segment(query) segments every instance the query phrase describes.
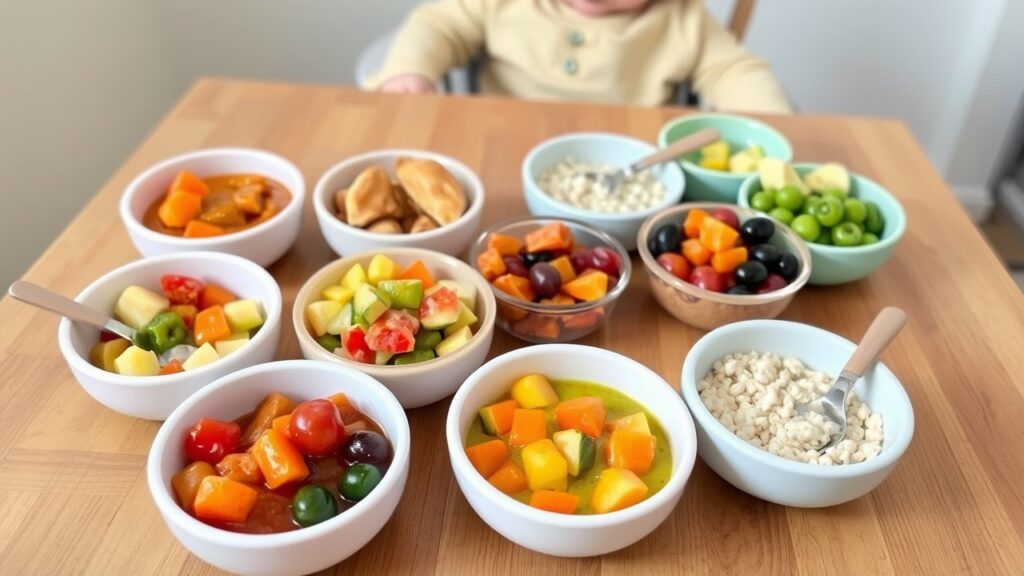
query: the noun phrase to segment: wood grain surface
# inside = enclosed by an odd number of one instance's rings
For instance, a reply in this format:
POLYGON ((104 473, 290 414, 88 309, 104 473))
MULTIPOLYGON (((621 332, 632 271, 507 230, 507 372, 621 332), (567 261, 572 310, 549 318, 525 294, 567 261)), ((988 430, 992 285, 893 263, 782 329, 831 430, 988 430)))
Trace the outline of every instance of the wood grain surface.
MULTIPOLYGON (((893 121, 805 116, 764 119, 791 138, 797 160, 841 162, 890 188, 905 205, 909 230, 891 260, 868 279, 839 287, 806 287, 781 317, 820 326, 856 340, 879 309, 890 304, 908 310, 909 324, 882 357, 904 383, 915 407, 917 426, 914 441, 895 472, 874 493, 846 505, 820 510, 791 509, 763 502, 732 488, 699 461, 678 508, 651 536, 613 555, 580 560, 550 558, 515 546, 487 527, 470 508, 452 478, 442 432, 448 401, 408 412, 414 441, 410 476, 402 502, 388 525, 365 549, 329 572, 339 574, 621 574, 1024 574, 1024 377, 1024 299, 903 125, 893 121)), ((428 96, 384 96, 338 88, 206 79, 198 82, 26 274, 26 278, 72 296, 101 274, 138 257, 119 220, 116 203, 129 180, 147 166, 170 155, 202 147, 236 145, 265 148, 292 159, 304 173, 310 188, 329 165, 358 152, 388 147, 426 148, 455 156, 479 172, 488 192, 483 225, 525 210, 520 187, 520 162, 530 148, 551 135, 580 130, 615 131, 654 141, 662 122, 685 111, 428 96)), ((158 424, 118 415, 93 401, 75 382, 57 349, 57 318, 5 298, 0 310, 0 574, 207 574, 217 572, 181 548, 163 523, 148 494, 143 463, 158 424)), ((703 333, 674 321, 648 296, 644 274, 637 273, 606 328, 582 342, 626 354, 653 368, 676 388, 686 351, 703 333)), ((281 283, 286 312, 303 280, 334 257, 319 233, 307 198, 304 230, 294 248, 270 270, 281 283)), ((278 359, 301 357, 287 312, 278 359)), ((523 344, 499 332, 492 350, 493 356, 523 344)))

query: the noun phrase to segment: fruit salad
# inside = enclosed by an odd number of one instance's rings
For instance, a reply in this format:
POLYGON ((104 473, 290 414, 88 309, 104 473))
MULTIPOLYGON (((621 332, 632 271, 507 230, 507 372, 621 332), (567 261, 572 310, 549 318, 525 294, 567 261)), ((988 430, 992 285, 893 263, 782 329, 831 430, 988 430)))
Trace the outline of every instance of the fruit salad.
POLYGON ((450 279, 436 280, 423 262, 417 260, 403 268, 387 257, 379 254, 374 256, 366 268, 357 263, 346 271, 339 283, 328 287, 322 293, 322 299, 306 305, 305 315, 310 332, 321 346, 341 357, 363 363, 385 365, 402 365, 423 362, 455 352, 468 343, 474 334, 473 329, 478 323, 475 307, 476 293, 470 288, 450 279))
POLYGON ((494 487, 520 502, 546 511, 567 514, 601 514, 630 507, 654 494, 666 484, 671 474, 671 460, 668 442, 658 422, 633 400, 618 391, 595 383, 569 380, 550 380, 541 374, 530 374, 516 380, 507 395, 481 408, 466 437, 466 454, 474 468, 494 487))
POLYGON ((709 291, 740 295, 760 294, 778 290, 786 286, 799 275, 801 263, 795 255, 780 248, 771 242, 776 230, 772 219, 761 217, 751 218, 741 224, 735 212, 727 208, 719 208, 711 211, 695 208, 688 211, 681 226, 674 223, 667 223, 656 229, 648 239, 647 246, 659 265, 675 277, 709 291))
POLYGON ((355 407, 344 394, 297 403, 280 393, 270 393, 253 411, 231 422, 207 418, 200 419, 188 431, 182 442, 189 464, 172 477, 172 486, 179 503, 185 511, 207 524, 230 531, 258 534, 286 532, 326 521, 367 497, 380 483, 393 458, 393 447, 379 425, 355 407))
POLYGON ((106 371, 131 376, 155 376, 194 370, 223 358, 245 346, 266 321, 262 303, 252 299, 241 299, 229 290, 215 284, 180 275, 164 275, 160 281, 160 293, 143 286, 132 285, 123 290, 115 304, 113 317, 136 330, 133 342, 106 332, 101 332, 101 341, 92 348, 90 358, 92 364, 106 371))

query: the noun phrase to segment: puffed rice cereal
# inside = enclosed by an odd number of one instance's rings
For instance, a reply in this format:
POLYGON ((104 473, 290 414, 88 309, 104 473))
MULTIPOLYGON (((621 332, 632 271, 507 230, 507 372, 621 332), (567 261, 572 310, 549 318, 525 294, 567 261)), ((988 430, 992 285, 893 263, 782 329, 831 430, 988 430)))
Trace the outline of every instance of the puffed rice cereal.
POLYGON ((615 172, 618 168, 607 164, 592 164, 580 162, 571 157, 567 157, 544 173, 538 181, 539 187, 547 194, 557 200, 580 208, 601 212, 630 212, 651 208, 659 203, 665 198, 667 191, 663 183, 653 176, 649 170, 643 170, 626 179, 612 191, 598 182, 584 175, 589 172, 608 174, 615 172))
POLYGON ((797 417, 794 406, 815 398, 830 388, 834 379, 825 373, 809 370, 798 358, 781 358, 778 354, 753 352, 728 354, 715 362, 710 373, 698 384, 698 391, 703 402, 715 418, 729 430, 752 445, 768 452, 794 461, 824 465, 855 464, 872 458, 880 454, 883 438, 883 418, 860 401, 855 391, 850 393, 847 408, 848 429, 845 439, 822 454, 817 451, 838 429, 838 425, 813 412, 797 417))

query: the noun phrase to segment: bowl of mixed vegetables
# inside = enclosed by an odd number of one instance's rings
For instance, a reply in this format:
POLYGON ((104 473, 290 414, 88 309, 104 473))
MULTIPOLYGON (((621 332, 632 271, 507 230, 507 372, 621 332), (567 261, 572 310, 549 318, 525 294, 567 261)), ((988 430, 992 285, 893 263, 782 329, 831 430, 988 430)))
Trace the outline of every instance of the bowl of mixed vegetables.
POLYGON ((219 376, 272 359, 280 337, 281 294, 278 285, 266 270, 243 258, 220 253, 194 252, 161 256, 129 263, 101 277, 80 293, 76 300, 110 315, 135 331, 131 340, 63 319, 58 328, 58 344, 74 376, 92 397, 111 409, 135 417, 162 420, 189 395, 219 376))

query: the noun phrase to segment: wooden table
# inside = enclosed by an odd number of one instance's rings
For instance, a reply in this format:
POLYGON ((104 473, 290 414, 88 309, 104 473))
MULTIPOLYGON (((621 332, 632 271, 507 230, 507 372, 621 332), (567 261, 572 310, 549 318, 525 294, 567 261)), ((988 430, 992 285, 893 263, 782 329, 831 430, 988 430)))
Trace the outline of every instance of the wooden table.
MULTIPOLYGON (((650 536, 625 550, 600 558, 573 560, 546 557, 515 546, 488 528, 469 507, 451 477, 443 430, 447 401, 408 413, 414 440, 411 473, 404 497, 392 520, 370 545, 334 569, 334 573, 539 574, 655 573, 720 574, 883 574, 1024 573, 1024 423, 1024 299, 903 125, 893 121, 823 117, 765 118, 788 135, 800 160, 837 160, 889 187, 905 204, 910 226, 892 259, 870 278, 841 287, 803 289, 782 318, 816 324, 856 340, 882 305, 906 308, 911 322, 883 356, 912 397, 918 422, 914 442, 891 477, 868 497, 825 510, 790 509, 760 501, 731 487, 699 462, 675 513, 650 536)), ((266 148, 292 159, 303 170, 310 188, 325 168, 359 151, 398 146, 436 150, 457 157, 479 172, 489 194, 483 224, 525 210, 520 191, 519 164, 529 148, 547 137, 576 130, 615 130, 653 141, 661 124, 681 110, 531 103, 487 98, 391 97, 332 87, 283 85, 209 79, 198 82, 25 276, 72 296, 99 275, 137 257, 118 218, 117 200, 132 176, 168 155, 208 146, 239 145, 266 148)), ((143 463, 158 424, 122 416, 100 406, 80 389, 64 364, 55 341, 57 319, 6 298, 0 306, 0 526, 0 574, 210 573, 215 571, 185 551, 165 527, 148 494, 143 463)), ((638 272, 608 326, 583 342, 622 352, 652 367, 675 387, 687 349, 702 333, 671 320, 647 294, 644 275, 638 272), (638 323, 655 329, 651 339, 616 337, 638 323)), ((270 270, 280 282, 288 311, 303 280, 334 257, 318 231, 307 199, 306 226, 296 246, 270 270)), ((278 358, 300 356, 287 313, 278 358)), ((523 344, 499 332, 491 352, 496 355, 523 344)))

